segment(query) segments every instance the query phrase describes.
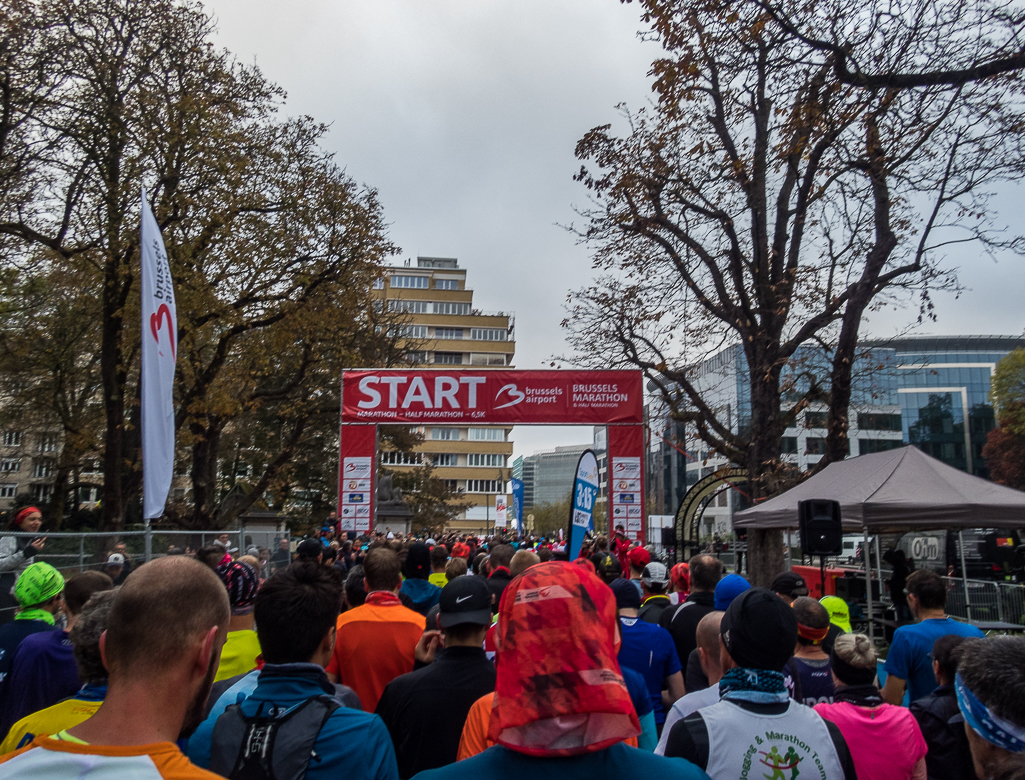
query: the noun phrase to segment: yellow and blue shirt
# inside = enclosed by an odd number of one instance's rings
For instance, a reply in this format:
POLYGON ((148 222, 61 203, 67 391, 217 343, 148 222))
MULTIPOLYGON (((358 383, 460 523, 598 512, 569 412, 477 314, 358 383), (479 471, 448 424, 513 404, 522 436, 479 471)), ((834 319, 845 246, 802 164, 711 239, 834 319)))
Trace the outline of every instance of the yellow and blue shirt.
POLYGON ((57 734, 75 726, 92 716, 99 708, 106 695, 107 685, 85 685, 78 693, 51 706, 26 716, 14 724, 0 746, 0 754, 8 754, 29 744, 39 735, 57 734))

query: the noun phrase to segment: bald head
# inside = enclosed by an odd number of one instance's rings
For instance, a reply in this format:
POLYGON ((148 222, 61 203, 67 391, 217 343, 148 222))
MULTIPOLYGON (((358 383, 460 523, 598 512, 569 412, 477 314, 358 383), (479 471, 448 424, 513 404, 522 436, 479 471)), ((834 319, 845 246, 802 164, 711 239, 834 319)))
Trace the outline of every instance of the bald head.
POLYGON ((181 662, 189 647, 216 626, 220 628, 221 642, 226 635, 230 614, 227 591, 214 571, 196 560, 182 556, 170 556, 147 563, 130 574, 116 595, 107 624, 105 644, 105 660, 111 679, 156 674, 181 662))
POLYGON ((716 685, 723 675, 723 670, 721 658, 720 624, 724 615, 724 611, 714 611, 704 616, 699 622, 696 629, 696 640, 701 668, 711 685, 716 685))
POLYGON ((697 646, 706 650, 706 652, 713 653, 717 656, 719 651, 719 641, 720 625, 724 612, 720 611, 714 611, 705 615, 699 622, 696 629, 696 638, 697 646))

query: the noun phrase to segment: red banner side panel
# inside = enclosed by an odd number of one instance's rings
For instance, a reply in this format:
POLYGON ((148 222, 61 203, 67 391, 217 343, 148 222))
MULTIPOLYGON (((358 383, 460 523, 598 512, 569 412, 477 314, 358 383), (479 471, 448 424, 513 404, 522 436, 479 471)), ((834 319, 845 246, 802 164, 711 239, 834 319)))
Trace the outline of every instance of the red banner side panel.
POLYGON ((342 423, 424 423, 531 424, 584 424, 639 423, 643 422, 643 374, 638 371, 519 371, 456 369, 457 370, 361 370, 344 372, 342 384, 342 423))
POLYGON ((627 536, 645 542, 645 499, 643 462, 644 452, 644 430, 642 425, 633 425, 609 425, 608 430, 608 465, 609 525, 611 534, 617 525, 623 525, 627 536))
POLYGON ((377 425, 343 425, 341 427, 339 498, 339 516, 342 530, 359 533, 368 533, 373 530, 375 489, 377 435, 377 425))

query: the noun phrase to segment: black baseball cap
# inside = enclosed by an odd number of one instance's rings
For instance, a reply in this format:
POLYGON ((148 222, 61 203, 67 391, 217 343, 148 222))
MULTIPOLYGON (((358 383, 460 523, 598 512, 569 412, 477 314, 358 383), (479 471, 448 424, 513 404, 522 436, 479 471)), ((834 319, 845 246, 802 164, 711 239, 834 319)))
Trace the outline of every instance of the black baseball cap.
POLYGON ((736 597, 725 612, 720 624, 720 635, 728 653, 739 667, 781 671, 793 655, 798 635, 798 623, 793 609, 773 592, 756 586, 747 590, 736 597))
POLYGON ((807 596, 809 592, 806 582, 800 575, 791 571, 781 573, 774 578, 770 586, 770 590, 776 593, 794 597, 807 596))
POLYGON ((299 543, 296 549, 297 554, 299 559, 304 560, 314 560, 323 553, 324 547, 318 539, 308 538, 299 543))
POLYGON ((438 624, 441 629, 463 624, 473 624, 483 626, 490 626, 492 622, 492 595, 487 583, 482 578, 473 576, 459 576, 447 583, 442 590, 439 602, 438 624))

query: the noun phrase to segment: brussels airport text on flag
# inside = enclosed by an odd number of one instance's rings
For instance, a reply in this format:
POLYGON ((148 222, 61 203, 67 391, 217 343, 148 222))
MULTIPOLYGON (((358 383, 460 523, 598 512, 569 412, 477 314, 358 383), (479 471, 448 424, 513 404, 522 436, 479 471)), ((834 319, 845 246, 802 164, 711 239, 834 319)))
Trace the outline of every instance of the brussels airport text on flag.
POLYGON ((143 477, 143 518, 150 519, 162 516, 173 475, 175 426, 174 421, 173 382, 175 373, 177 338, 175 297, 166 253, 159 228, 143 192, 140 239, 142 312, 141 379, 141 426, 143 477))

